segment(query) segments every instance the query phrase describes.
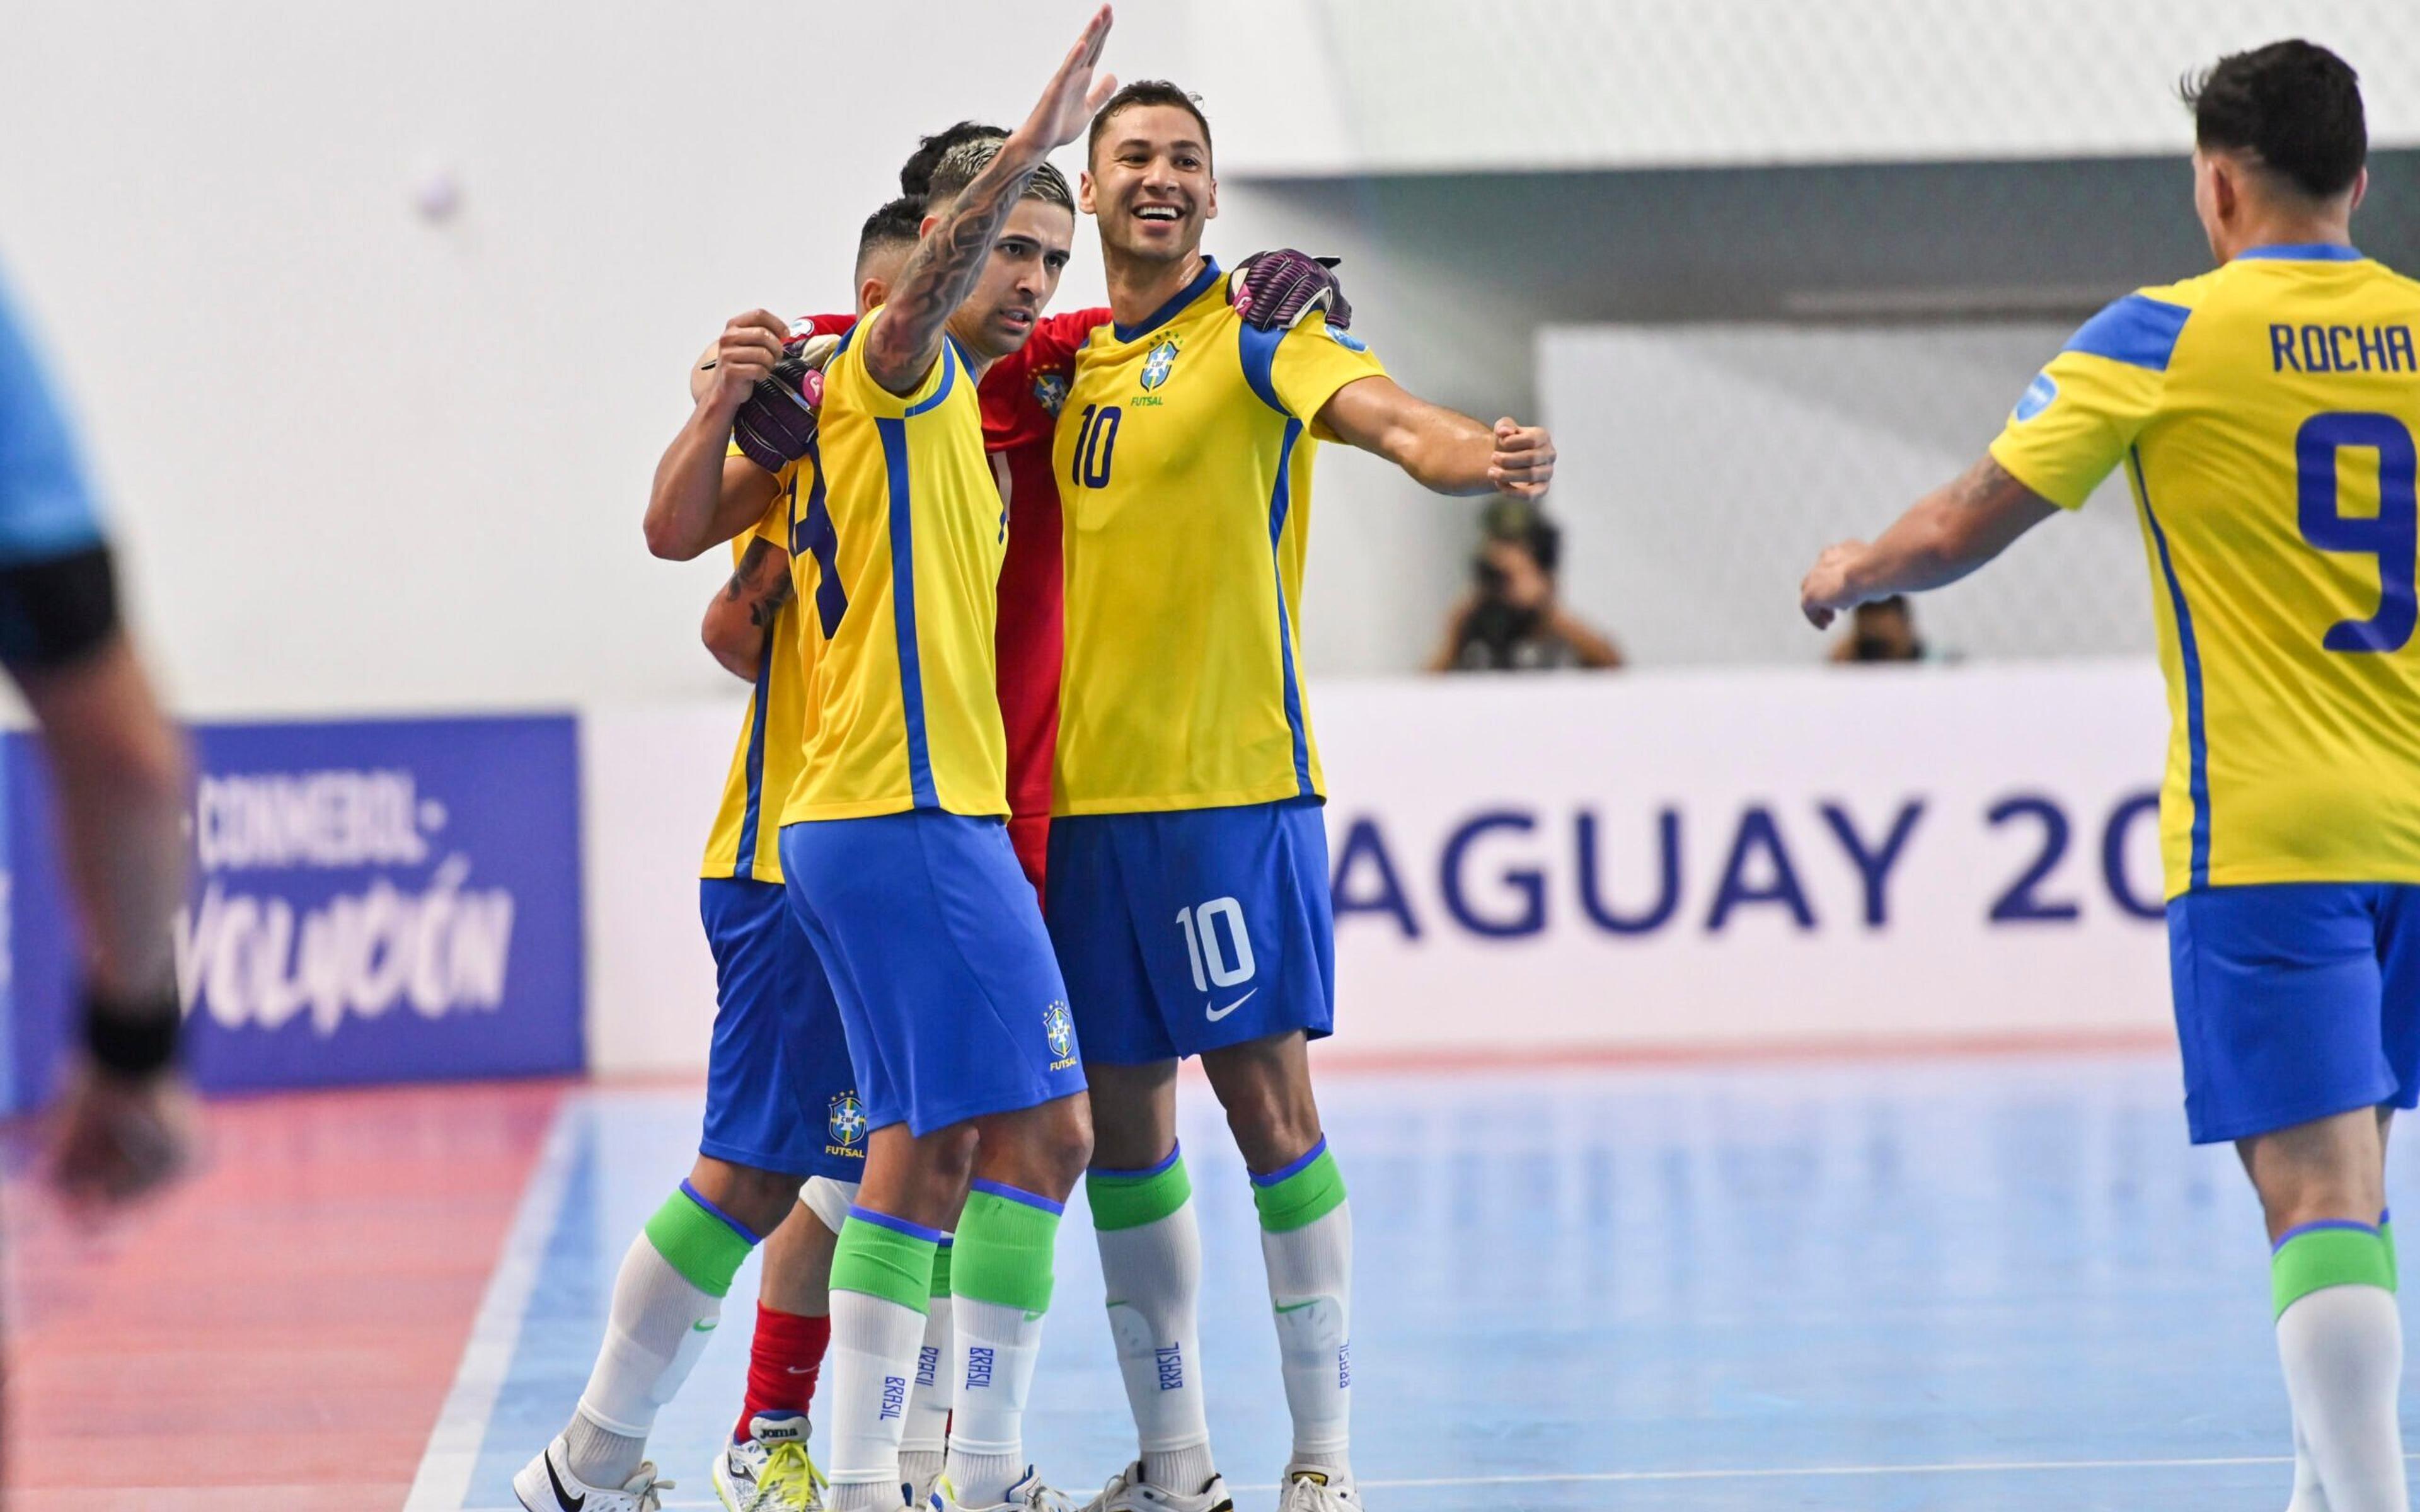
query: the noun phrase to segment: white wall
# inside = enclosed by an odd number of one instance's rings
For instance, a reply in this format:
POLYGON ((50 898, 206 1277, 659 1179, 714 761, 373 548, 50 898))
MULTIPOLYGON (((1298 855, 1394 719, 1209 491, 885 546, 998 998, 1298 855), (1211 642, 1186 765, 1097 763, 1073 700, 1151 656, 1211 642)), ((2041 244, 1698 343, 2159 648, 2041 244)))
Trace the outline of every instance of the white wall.
MULTIPOLYGON (((2024 669, 1861 669, 1314 683, 1311 700, 1333 796, 1326 817, 1345 901, 1337 928, 1338 1056, 1465 1058, 1598 1051, 2159 1040, 2168 1021, 2156 817, 2129 804, 2157 786, 2166 705, 2149 660, 2024 669), (1673 906, 1644 928, 1663 887, 1662 824, 1668 811, 1676 837, 1673 906), (1838 809, 1870 860, 1869 881, 1823 810, 1838 809), (1581 824, 1593 826, 1593 872, 1582 867, 1581 824), (1634 924, 1625 933, 1592 919, 1593 906, 1634 924), (1784 860, 1806 918, 1779 891, 1784 860), (2010 897, 2034 866, 2049 862, 2036 888, 2010 897), (1887 838, 1904 822, 1904 841, 1885 866, 1887 838)), ((600 1074, 695 1070, 706 1048, 714 988, 690 881, 737 722, 736 712, 676 705, 610 710, 585 720, 590 1051, 600 1074)))
POLYGON ((2420 12, 2403 0, 1829 0, 1810 4, 1769 0, 1191 0, 1204 78, 1219 85, 1275 70, 1312 107, 1295 118, 1252 114, 1228 138, 1232 170, 1314 174, 2024 158, 2181 151, 2191 136, 2171 92, 2177 78, 2222 54, 2288 36, 2304 36, 2340 49, 2369 80, 2372 140, 2379 145, 2420 143, 2420 100, 2398 84, 2420 69, 2420 12), (1304 46, 1271 49, 1272 33, 1306 39, 1304 46))
MULTIPOLYGON (((693 637, 719 564, 662 565, 644 554, 635 526, 654 458, 683 415, 682 365, 731 312, 759 302, 788 311, 842 300, 852 233, 915 135, 965 113, 1014 119, 1087 10, 1085 0, 937 0, 915 8, 769 0, 434 1, 404 8, 280 0, 89 0, 12 12, 0 88, 0 264, 51 341, 116 502, 155 653, 180 704, 197 716, 577 704, 725 693, 693 637), (461 211, 442 225, 416 217, 411 191, 429 163, 459 176, 461 211), (912 44, 913 68, 889 61, 896 35, 912 44)), ((1225 212, 1210 245, 1226 255, 1285 241, 1344 254, 1363 332, 1411 387, 1487 418, 1531 409, 1530 332, 1544 321, 1699 310, 1707 297, 1917 276, 1922 259, 1868 255, 1909 201, 1681 174, 1582 180, 1500 175, 1404 192, 1403 181, 1272 182, 1254 174, 1390 165, 1393 145, 1452 140, 1558 161, 1503 91, 1559 96, 1535 69, 1588 57, 1600 40, 1675 86, 1714 77, 1741 7, 1530 5, 1491 33, 1530 49, 1520 69, 1477 69, 1456 39, 1498 8, 1364 0, 1137 3, 1125 6, 1107 62, 1122 75, 1171 74, 1202 89, 1220 128, 1225 212), (1861 233, 1801 248, 1791 238, 1844 203, 1861 233), (1253 39, 1293 38, 1278 68, 1253 39)), ((1325 458, 1304 622, 1310 667, 1321 673, 1386 671, 1416 664, 1465 575, 1471 506, 1422 496, 1379 462, 1334 451, 1325 458)), ((1719 131, 1736 161, 1779 159, 1830 96, 1746 95, 1729 83, 1723 108, 1671 100, 1671 130, 1719 131)), ((2135 3, 2126 35, 2175 23, 2145 57, 2155 101, 2176 53, 2284 23, 2255 0, 2208 7, 2135 3)), ((1907 0, 1858 0, 1807 40, 1809 79, 1850 69, 1861 36, 1906 33, 1907 0)), ((2050 274, 2104 293, 2165 273, 2130 247, 2050 274)), ((2332 0, 2313 13, 2367 39, 2402 8, 2332 0)), ((2059 5, 2032 33, 2047 77, 2071 44, 2059 5)), ((1098 260, 1080 244, 1062 305, 1098 297, 1098 260)), ((1947 222, 1995 225, 1984 204, 1944 203, 1947 222)), ((1966 23, 2003 9, 1960 0, 1966 23)))
MULTIPOLYGON (((1798 615, 1794 589, 1822 547, 1838 539, 1869 537, 1909 501, 1963 473, 1997 433, 2016 397, 2071 331, 2068 324, 2024 322, 1997 325, 1550 327, 1539 338, 1540 386, 1569 477, 1556 502, 1572 528, 1562 589, 1572 603, 1618 625, 1629 652, 1650 664, 1784 663, 1821 660, 1829 647, 1798 615)), ((2122 479, 2112 477, 2081 512, 2041 525, 1989 569, 1916 602, 1919 628, 1936 654, 1960 656, 2037 657, 2151 651, 2150 585, 2135 511, 2122 479)))

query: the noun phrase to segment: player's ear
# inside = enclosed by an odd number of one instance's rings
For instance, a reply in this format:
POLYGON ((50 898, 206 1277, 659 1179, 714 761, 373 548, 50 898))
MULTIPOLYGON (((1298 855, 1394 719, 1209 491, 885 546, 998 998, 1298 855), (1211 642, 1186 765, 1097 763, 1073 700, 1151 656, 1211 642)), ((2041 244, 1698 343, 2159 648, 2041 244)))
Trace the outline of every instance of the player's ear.
POLYGON ((858 309, 870 310, 887 301, 887 285, 883 279, 868 277, 861 282, 858 299, 858 309))
POLYGON ((1213 175, 1208 181, 1208 193, 1205 204, 1204 220, 1214 219, 1218 215, 1218 181, 1213 175))
POLYGON ((929 236, 940 219, 939 215, 928 212, 920 220, 919 238, 929 236))
POLYGON ((2366 196, 2368 180, 2367 171, 2366 166, 2358 171, 2350 193, 2349 210, 2358 210, 2366 196))
POLYGON ((1079 172, 1078 190, 1078 208, 1083 213, 1089 215, 1096 214, 1094 181, 1088 168, 1079 172))

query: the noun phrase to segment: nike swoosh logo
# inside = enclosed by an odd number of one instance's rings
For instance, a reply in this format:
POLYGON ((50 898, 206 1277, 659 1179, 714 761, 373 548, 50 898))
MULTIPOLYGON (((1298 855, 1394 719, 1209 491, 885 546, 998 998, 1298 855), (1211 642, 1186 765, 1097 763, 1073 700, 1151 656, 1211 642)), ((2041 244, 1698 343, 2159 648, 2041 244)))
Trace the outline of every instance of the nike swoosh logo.
POLYGON ((820 1366, 811 1366, 804 1367, 784 1367, 785 1373, 793 1375, 799 1375, 814 1374, 820 1366))
POLYGON ((1238 1010, 1257 995, 1257 988, 1222 1008, 1205 1009, 1206 1018, 1213 1023, 1219 1022, 1238 1010))
POLYGON ((545 1458, 551 1483, 560 1506, 566 1512, 582 1512, 587 1499, 584 1494, 575 1499, 566 1489, 554 1466, 550 1452, 545 1458))

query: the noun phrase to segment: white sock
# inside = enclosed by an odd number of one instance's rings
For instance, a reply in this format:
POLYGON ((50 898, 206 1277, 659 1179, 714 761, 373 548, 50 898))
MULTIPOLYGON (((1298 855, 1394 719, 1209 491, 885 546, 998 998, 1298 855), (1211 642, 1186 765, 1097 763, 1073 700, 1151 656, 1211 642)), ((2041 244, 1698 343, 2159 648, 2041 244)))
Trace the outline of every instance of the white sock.
POLYGON ((566 1435, 566 1468, 586 1484, 619 1489, 637 1469, 659 1410, 675 1396, 710 1340, 721 1308, 721 1300, 701 1289, 676 1272, 643 1232, 627 1251, 616 1278, 605 1340, 566 1435))
POLYGON ((1280 1342, 1284 1386, 1295 1431, 1289 1470, 1309 1464, 1349 1474, 1351 1241, 1350 1203, 1342 1203, 1306 1226, 1282 1232, 1263 1231, 1262 1242, 1280 1342))
POLYGON ((2329 1504, 2319 1483, 2317 1466, 2311 1458, 2305 1436, 2297 1418, 2293 1425, 2294 1462, 2294 1484, 2287 1512, 2330 1512, 2329 1504))
POLYGON ((1044 1319, 1019 1309, 961 1296, 953 1299, 953 1349, 957 1390, 947 1451, 947 1475, 962 1507, 983 1507, 999 1504, 1026 1471, 1020 1427, 1039 1352, 1044 1319))
POLYGON ((831 1431, 830 1504, 835 1512, 857 1512, 901 1505, 899 1452, 912 1378, 926 1322, 926 1316, 896 1302, 859 1291, 836 1290, 831 1295, 831 1333, 825 1375, 831 1431))
POLYGON ((2275 1320, 2279 1350, 2296 1421, 2307 1443, 2330 1512, 2408 1512, 2409 1499, 2397 1413, 2397 1397, 2402 1359, 2400 1318, 2394 1294, 2380 1286, 2345 1284, 2312 1291, 2291 1303, 2275 1320))
POLYGON ((919 1507, 928 1499, 932 1483, 943 1470, 953 1400, 952 1298, 946 1294, 934 1296, 925 1323, 900 1448, 901 1479, 911 1488, 911 1496, 919 1507))
POLYGON ((1214 1473, 1200 1365, 1198 1304, 1202 1262, 1195 1208, 1188 1199, 1167 1216, 1140 1227, 1096 1232, 1112 1334, 1138 1435, 1146 1483, 1187 1495, 1199 1493, 1214 1473))

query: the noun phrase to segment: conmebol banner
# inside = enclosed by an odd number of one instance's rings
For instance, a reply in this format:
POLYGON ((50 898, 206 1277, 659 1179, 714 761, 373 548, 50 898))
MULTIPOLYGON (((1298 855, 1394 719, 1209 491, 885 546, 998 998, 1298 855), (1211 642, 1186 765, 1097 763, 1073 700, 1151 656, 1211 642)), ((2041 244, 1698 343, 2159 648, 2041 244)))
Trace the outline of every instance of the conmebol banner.
MULTIPOLYGON (((194 1071, 204 1086, 225 1089, 573 1071, 582 1065, 581 887, 576 738, 569 717, 212 725, 194 732, 198 774, 189 823, 195 887, 174 924, 177 974, 194 1071)), ((46 771, 32 741, 15 736, 8 748, 10 946, 19 1104, 37 1100, 49 1084, 69 1014, 75 955, 50 821, 46 771)))

